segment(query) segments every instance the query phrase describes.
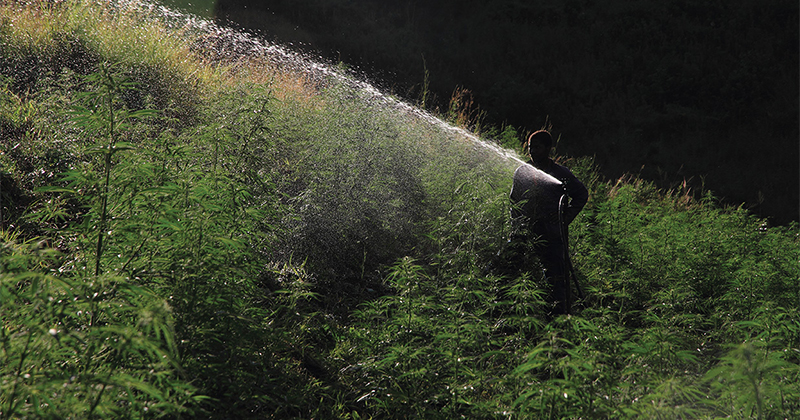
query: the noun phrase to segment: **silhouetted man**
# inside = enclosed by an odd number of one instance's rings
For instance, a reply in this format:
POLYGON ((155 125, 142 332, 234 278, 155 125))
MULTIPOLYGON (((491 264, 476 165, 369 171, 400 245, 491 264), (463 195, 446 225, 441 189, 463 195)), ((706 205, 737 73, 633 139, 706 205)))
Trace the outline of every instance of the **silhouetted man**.
MULTIPOLYGON (((557 164, 549 157, 552 147, 552 137, 548 131, 540 130, 530 135, 526 143, 526 148, 531 159, 528 163, 520 165, 515 172, 510 196, 512 203, 511 218, 516 233, 512 241, 533 241, 532 248, 544 267, 545 276, 552 287, 550 300, 553 305, 551 316, 569 313, 569 288, 566 265, 567 259, 565 242, 567 233, 567 227, 583 208, 588 199, 588 190, 572 173, 568 168, 557 164), (566 195, 566 202, 560 203, 561 195, 566 195)), ((531 264, 530 258, 526 258, 525 264, 531 264)))

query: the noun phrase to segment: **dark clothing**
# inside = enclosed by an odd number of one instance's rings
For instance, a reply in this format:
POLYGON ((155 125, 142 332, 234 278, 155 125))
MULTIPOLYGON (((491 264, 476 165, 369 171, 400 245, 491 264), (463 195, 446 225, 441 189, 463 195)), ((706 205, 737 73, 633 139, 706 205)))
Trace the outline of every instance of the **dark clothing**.
POLYGON ((535 221, 550 218, 558 211, 558 201, 564 190, 562 182, 557 178, 529 164, 522 164, 515 170, 510 198, 513 206, 511 212, 512 220, 518 225, 528 225, 535 221))
POLYGON ((522 207, 512 211, 512 218, 524 217, 532 222, 539 219, 552 217, 552 213, 556 213, 558 209, 558 200, 562 193, 566 192, 570 199, 569 204, 564 214, 566 224, 570 224, 579 213, 588 201, 588 190, 567 167, 552 162, 544 171, 536 167, 530 162, 519 166, 515 172, 511 194, 512 203, 516 204, 524 200, 528 200, 522 207), (551 185, 556 182, 566 183, 565 187, 558 189, 551 185), (544 172, 553 178, 542 177, 536 173, 544 172), (534 206, 540 207, 538 213, 534 206))
MULTIPOLYGON (((550 161, 548 167, 544 171, 535 167, 530 163, 521 165, 515 172, 510 198, 512 202, 511 214, 515 232, 512 241, 534 241, 533 250, 544 268, 544 275, 552 286, 551 301, 556 305, 552 314, 567 313, 568 285, 566 281, 566 249, 563 236, 567 234, 567 225, 573 221, 588 201, 588 190, 567 168, 550 161), (568 202, 563 215, 563 232, 558 216, 559 200, 564 193, 568 196, 568 202)), ((523 261, 521 269, 530 267, 531 261, 527 258, 523 261)))

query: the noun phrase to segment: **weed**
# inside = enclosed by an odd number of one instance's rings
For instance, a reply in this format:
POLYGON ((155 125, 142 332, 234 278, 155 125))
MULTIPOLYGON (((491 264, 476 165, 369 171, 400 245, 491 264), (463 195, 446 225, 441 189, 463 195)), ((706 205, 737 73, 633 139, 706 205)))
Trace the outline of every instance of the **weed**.
POLYGON ((573 263, 588 293, 573 315, 547 319, 543 297, 547 292, 534 260, 522 271, 502 263, 510 230, 508 191, 514 163, 455 133, 335 80, 305 80, 270 68, 259 58, 215 62, 185 54, 191 38, 170 47, 153 36, 172 32, 149 18, 128 34, 126 17, 106 8, 59 4, 36 11, 0 5, 3 27, 0 126, 3 130, 0 272, 0 388, 0 418, 55 417, 356 418, 625 418, 798 417, 800 326, 797 315, 798 227, 769 228, 742 208, 723 208, 709 195, 696 200, 684 188, 666 192, 634 176, 606 182, 589 158, 568 161, 592 192, 592 200, 570 227, 573 263), (79 65, 61 67, 59 60, 43 59, 35 75, 17 69, 31 57, 56 55, 54 51, 75 53, 79 65), (123 44, 134 34, 150 37, 144 47, 123 44), (70 42, 50 48, 66 32, 70 42))

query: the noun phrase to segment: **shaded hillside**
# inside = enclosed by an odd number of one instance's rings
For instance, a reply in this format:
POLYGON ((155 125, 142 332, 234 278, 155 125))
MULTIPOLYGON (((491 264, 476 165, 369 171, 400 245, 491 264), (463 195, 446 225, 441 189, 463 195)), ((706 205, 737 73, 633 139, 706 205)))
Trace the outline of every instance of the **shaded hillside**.
POLYGON ((386 87, 413 100, 420 100, 427 70, 430 92, 443 108, 457 86, 469 89, 491 125, 509 124, 528 130, 540 128, 548 117, 563 140, 558 151, 573 155, 594 155, 609 178, 631 171, 668 187, 689 179, 694 189, 708 188, 735 204, 746 202, 747 207, 780 223, 798 219, 798 3, 791 1, 629 1, 598 2, 589 0, 529 2, 505 1, 380 1, 278 0, 267 2, 248 0, 219 0, 215 16, 261 32, 264 36, 359 67, 366 73, 385 82, 386 87))

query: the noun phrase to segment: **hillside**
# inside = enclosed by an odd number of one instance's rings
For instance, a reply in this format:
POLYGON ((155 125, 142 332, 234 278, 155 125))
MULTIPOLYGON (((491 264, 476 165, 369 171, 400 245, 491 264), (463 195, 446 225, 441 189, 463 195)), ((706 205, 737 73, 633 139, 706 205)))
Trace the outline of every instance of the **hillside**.
POLYGON ((447 419, 792 418, 800 416, 800 281, 800 226, 773 226, 742 207, 724 207, 711 191, 698 198, 684 185, 668 190, 633 175, 608 180, 591 157, 556 156, 587 184, 592 199, 570 228, 573 261, 586 297, 576 302, 574 314, 550 319, 537 260, 522 268, 508 267, 506 241, 510 231, 508 194, 517 159, 490 143, 377 91, 338 68, 328 68, 235 31, 136 2, 4 2, 0 10, 0 418, 234 418, 447 419))
POLYGON ((781 224, 800 219, 800 137, 798 67, 800 9, 796 1, 623 1, 451 1, 298 0, 284 1, 218 0, 215 17, 336 62, 349 64, 410 100, 446 111, 451 96, 466 88, 484 116, 483 126, 513 125, 520 133, 540 128, 548 118, 560 138, 559 151, 564 154, 594 156, 605 177, 614 178, 633 172, 668 189, 687 181, 695 190, 710 189, 734 205, 743 203, 755 213, 781 224))

